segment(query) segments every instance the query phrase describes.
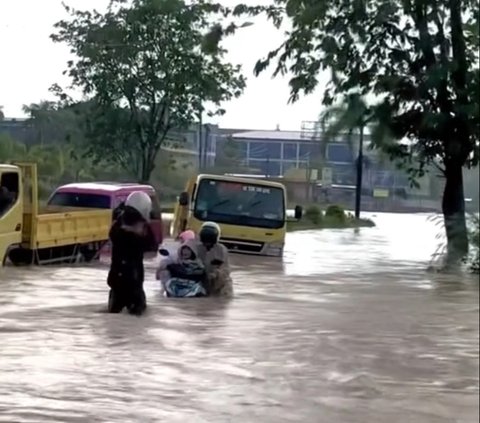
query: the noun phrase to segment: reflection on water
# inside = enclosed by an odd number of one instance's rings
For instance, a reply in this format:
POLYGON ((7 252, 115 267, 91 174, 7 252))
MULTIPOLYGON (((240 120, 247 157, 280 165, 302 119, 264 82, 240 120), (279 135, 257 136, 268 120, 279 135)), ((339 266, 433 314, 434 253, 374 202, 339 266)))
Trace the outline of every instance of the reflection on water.
MULTIPOLYGON (((435 228, 422 216, 376 215, 377 228, 368 229, 289 234, 284 260, 233 255, 237 297, 228 303, 205 299, 185 301, 160 298, 155 280, 147 281, 150 307, 144 318, 104 313, 106 294, 106 264, 93 267, 6 268, 0 271, 2 287, 0 326, 2 345, 0 352, 0 422, 263 422, 419 423, 478 422, 478 383, 479 315, 478 284, 474 279, 450 280, 423 271, 435 246, 435 228)), ((153 277, 153 261, 148 264, 153 277)))

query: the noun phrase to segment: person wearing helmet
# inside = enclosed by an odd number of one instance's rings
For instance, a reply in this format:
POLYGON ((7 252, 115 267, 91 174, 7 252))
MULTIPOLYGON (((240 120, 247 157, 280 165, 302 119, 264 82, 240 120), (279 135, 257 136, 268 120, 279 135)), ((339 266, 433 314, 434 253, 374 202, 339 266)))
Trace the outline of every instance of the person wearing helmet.
POLYGON ((144 278, 144 267, 143 262, 144 252, 148 251, 155 242, 155 238, 148 223, 152 206, 150 197, 144 192, 135 191, 129 195, 121 211, 112 225, 109 236, 112 245, 111 250, 111 264, 107 281, 110 288, 108 307, 109 313, 119 313, 126 307, 131 314, 140 315, 146 310, 146 296, 143 288, 144 278))
POLYGON ((227 248, 222 244, 219 243, 221 232, 219 225, 214 222, 205 222, 202 226, 199 232, 199 238, 198 255, 204 264, 207 272, 207 291, 208 295, 215 296, 231 297, 233 294, 233 284, 230 273, 229 256, 227 248))

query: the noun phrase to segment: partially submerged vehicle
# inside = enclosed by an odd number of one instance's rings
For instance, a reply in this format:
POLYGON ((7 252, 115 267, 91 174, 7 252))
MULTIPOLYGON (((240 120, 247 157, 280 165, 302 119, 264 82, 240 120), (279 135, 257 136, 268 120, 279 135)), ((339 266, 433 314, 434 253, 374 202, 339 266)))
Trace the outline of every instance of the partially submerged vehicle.
POLYGON ((112 219, 111 210, 77 208, 56 210, 53 206, 41 212, 38 200, 38 191, 37 168, 35 164, 27 163, 17 163, 12 165, 8 164, 0 164, 0 262, 3 266, 8 261, 16 265, 43 264, 59 262, 72 262, 83 256, 84 260, 89 261, 96 257, 101 248, 107 242, 112 219))
MULTIPOLYGON (((150 225, 155 237, 157 246, 163 242, 164 235, 160 205, 158 196, 155 190, 151 185, 130 183, 104 182, 96 183, 73 183, 61 186, 54 191, 47 203, 47 207, 63 208, 98 209, 111 209, 113 217, 113 211, 123 204, 127 198, 129 194, 135 191, 145 192, 152 199, 152 208, 150 225)), ((155 253, 158 247, 155 247, 155 253)))
MULTIPOLYGON (((220 242, 226 246, 232 252, 279 257, 283 255, 287 225, 287 217, 286 213, 287 201, 286 187, 278 182, 234 176, 201 174, 190 179, 187 183, 185 191, 181 193, 175 209, 172 235, 175 237, 185 230, 190 229, 198 232, 202 224, 207 221, 213 221, 219 224, 221 228, 221 235, 220 242)), ((299 220, 303 214, 301 206, 296 206, 294 219, 299 220)))

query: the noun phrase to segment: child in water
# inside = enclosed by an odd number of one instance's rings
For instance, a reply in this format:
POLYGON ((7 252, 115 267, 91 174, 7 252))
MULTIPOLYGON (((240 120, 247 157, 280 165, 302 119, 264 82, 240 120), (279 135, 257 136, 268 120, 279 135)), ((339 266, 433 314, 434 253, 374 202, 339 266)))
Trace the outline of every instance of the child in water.
POLYGON ((196 240, 189 240, 179 247, 177 260, 168 264, 166 267, 171 276, 165 284, 165 292, 168 297, 201 297, 207 295, 204 285, 206 274, 205 269, 198 257, 196 240))
MULTIPOLYGON (((168 270, 167 271, 167 266, 172 263, 175 263, 177 259, 176 254, 169 251, 166 248, 162 247, 159 250, 160 259, 159 264, 156 271, 156 279, 160 281, 161 285, 162 291, 165 291, 165 286, 166 282, 170 279, 170 274, 168 270)), ((177 241, 182 245, 187 242, 195 239, 195 233, 191 230, 187 230, 178 235, 177 241)))

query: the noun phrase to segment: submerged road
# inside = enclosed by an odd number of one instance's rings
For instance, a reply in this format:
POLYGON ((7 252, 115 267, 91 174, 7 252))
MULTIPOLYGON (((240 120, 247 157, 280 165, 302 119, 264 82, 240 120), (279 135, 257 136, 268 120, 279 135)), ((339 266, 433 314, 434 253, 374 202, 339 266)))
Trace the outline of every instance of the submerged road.
POLYGON ((148 263, 148 313, 142 317, 105 314, 107 263, 83 267, 4 268, 0 270, 2 294, 0 312, 0 422, 104 422, 279 423, 284 422, 327 423, 473 423, 479 420, 479 307, 478 278, 450 278, 425 272, 431 254, 435 249, 435 226, 423 215, 375 215, 377 228, 289 233, 284 260, 232 255, 236 296, 230 303, 211 299, 177 300, 161 298, 154 276, 154 261, 148 263))

